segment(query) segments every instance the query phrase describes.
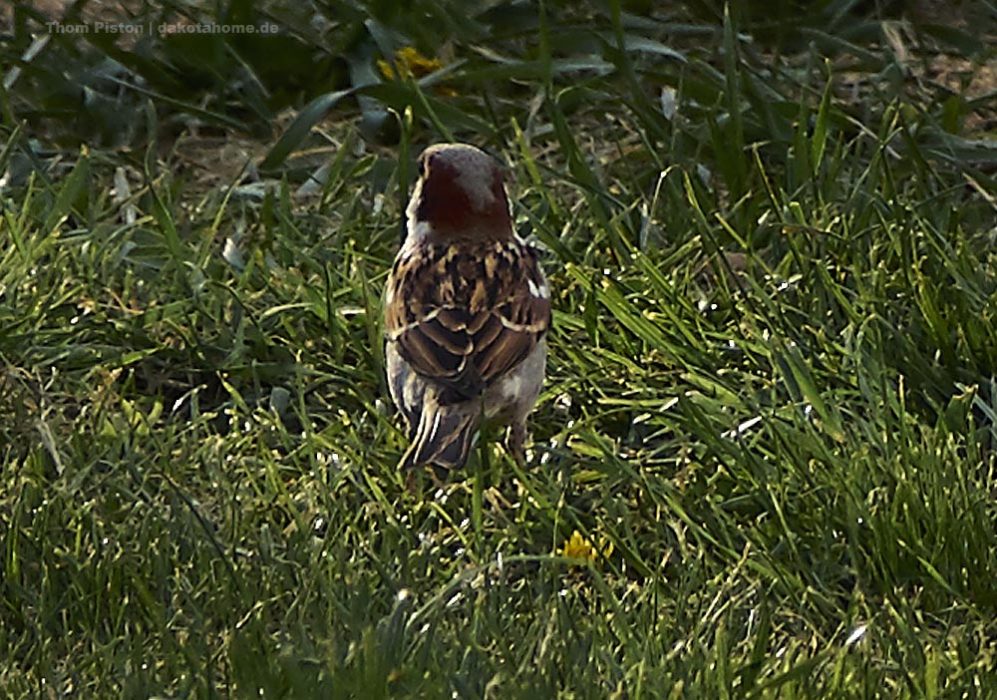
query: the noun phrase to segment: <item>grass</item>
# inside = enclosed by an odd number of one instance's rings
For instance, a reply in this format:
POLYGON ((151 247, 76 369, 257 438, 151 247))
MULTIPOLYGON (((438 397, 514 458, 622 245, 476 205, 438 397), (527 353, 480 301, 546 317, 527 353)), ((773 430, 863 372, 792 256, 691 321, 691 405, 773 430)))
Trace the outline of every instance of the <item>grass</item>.
POLYGON ((992 86, 976 84, 993 63, 994 5, 965 3, 939 21, 919 8, 845 3, 687 3, 661 12, 638 3, 514 5, 471 15, 448 3, 317 5, 309 17, 297 5, 230 3, 218 11, 164 2, 131 9, 139 20, 244 18, 277 22, 288 64, 270 68, 260 45, 235 37, 143 37, 135 44, 96 35, 55 35, 32 54, 28 34, 44 17, 20 4, 0 54, 20 75, 3 83, 0 276, 0 685, 10 697, 997 697, 997 276, 992 86), (418 148, 447 137, 487 146, 511 164, 517 226, 539 244, 553 285, 555 314, 548 382, 534 417, 531 462, 523 471, 496 445, 442 486, 410 494, 394 466, 405 445, 385 390, 378 309, 418 148), (441 72, 382 82, 374 62, 409 44, 444 58, 441 72), (588 545, 589 558, 564 556, 575 530, 588 545))

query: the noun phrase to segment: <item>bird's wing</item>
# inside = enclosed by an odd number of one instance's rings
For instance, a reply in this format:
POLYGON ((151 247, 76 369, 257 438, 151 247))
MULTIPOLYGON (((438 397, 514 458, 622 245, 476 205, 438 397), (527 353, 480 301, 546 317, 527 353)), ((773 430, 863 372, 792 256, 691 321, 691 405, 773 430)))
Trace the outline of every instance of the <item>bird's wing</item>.
POLYGON ((476 245, 424 246, 398 256, 389 283, 385 322, 388 341, 397 342, 400 353, 415 371, 442 384, 456 393, 456 400, 473 397, 527 357, 548 330, 552 319, 549 290, 533 249, 518 240, 476 245))

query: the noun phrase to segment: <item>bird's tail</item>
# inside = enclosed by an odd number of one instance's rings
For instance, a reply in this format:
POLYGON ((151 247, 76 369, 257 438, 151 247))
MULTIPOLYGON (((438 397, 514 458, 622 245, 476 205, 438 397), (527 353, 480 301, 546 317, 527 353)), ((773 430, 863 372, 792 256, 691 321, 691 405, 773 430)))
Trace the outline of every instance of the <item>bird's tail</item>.
POLYGON ((464 466, 468 458, 472 442, 479 423, 479 412, 465 405, 459 406, 440 405, 435 398, 431 399, 427 396, 414 437, 410 445, 399 462, 399 468, 406 469, 423 466, 436 466, 451 469, 460 468, 464 466))

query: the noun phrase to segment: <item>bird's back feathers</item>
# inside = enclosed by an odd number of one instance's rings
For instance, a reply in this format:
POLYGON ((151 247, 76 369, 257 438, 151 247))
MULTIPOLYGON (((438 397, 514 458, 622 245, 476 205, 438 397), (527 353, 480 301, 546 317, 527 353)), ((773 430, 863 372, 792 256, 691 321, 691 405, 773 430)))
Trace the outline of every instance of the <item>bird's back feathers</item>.
POLYGON ((514 239, 503 242, 488 241, 475 246, 450 246, 422 245, 410 255, 399 255, 389 283, 389 296, 404 301, 387 306, 386 333, 389 342, 397 342, 401 354, 416 372, 469 399, 479 396, 481 391, 527 357, 549 328, 551 312, 549 294, 534 252, 523 242, 514 239), (427 279, 435 281, 432 285, 424 284, 427 279))

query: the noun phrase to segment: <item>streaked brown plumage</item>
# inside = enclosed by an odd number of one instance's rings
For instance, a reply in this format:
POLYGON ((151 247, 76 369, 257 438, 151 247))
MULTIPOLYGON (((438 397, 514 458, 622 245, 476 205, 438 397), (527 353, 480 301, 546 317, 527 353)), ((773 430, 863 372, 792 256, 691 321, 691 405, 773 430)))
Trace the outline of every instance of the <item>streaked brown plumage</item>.
POLYGON ((407 422, 411 444, 399 464, 403 467, 430 465, 452 468, 463 466, 482 418, 510 427, 507 445, 514 456, 522 461, 527 419, 542 385, 546 359, 546 336, 551 316, 549 290, 534 251, 514 234, 500 166, 490 156, 473 147, 460 144, 442 144, 428 148, 420 158, 420 176, 407 211, 407 236, 393 266, 386 290, 385 315, 387 371, 392 397, 407 422))

